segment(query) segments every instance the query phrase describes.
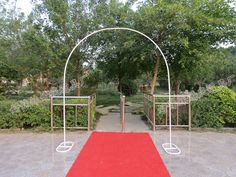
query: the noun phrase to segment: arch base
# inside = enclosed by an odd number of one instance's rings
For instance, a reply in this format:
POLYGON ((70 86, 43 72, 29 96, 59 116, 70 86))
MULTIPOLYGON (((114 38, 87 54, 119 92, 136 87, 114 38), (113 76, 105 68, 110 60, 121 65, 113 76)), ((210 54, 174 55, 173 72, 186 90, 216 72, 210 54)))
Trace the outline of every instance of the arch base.
POLYGON ((162 144, 162 146, 166 153, 167 153, 171 155, 177 155, 181 154, 181 151, 178 147, 178 146, 172 143, 171 144, 169 143, 166 143, 162 144))
POLYGON ((74 144, 74 142, 70 141, 67 141, 60 143, 58 147, 56 149, 57 152, 67 152, 71 150, 74 144))

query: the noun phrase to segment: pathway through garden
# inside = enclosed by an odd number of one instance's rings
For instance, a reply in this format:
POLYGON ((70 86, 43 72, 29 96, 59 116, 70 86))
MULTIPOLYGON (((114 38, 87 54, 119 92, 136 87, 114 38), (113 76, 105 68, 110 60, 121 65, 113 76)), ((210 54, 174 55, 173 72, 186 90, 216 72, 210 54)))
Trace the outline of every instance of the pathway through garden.
MULTIPOLYGON (((101 113, 102 115, 99 120, 96 127, 96 131, 105 131, 109 132, 118 131, 122 131, 121 121, 120 116, 119 107, 117 106, 111 106, 107 107, 97 107, 97 111, 101 113)), ((133 105, 135 104, 128 103, 127 105, 126 103, 125 123, 125 131, 130 132, 142 132, 151 130, 147 123, 143 120, 142 119, 142 115, 138 114, 134 114, 134 110, 136 109, 137 110, 138 109, 138 105, 133 105)))

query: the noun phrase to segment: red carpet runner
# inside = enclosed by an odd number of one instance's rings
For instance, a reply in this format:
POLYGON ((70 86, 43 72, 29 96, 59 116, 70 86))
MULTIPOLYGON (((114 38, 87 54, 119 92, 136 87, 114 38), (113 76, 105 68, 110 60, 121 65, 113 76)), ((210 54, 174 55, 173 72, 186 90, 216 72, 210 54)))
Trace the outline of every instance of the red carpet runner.
POLYGON ((148 133, 122 133, 94 132, 90 137, 77 158, 68 173, 66 177, 170 177, 170 176, 163 162, 150 137, 148 133))

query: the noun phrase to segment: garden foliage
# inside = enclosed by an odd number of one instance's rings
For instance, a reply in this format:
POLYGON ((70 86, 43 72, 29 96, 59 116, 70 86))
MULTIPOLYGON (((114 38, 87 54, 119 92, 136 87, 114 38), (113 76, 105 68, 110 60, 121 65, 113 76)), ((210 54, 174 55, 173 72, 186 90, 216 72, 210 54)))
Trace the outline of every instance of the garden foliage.
MULTIPOLYGON (((8 100, 1 96, 0 107, 0 129, 15 128, 25 129, 30 128, 38 128, 44 130, 49 130, 50 126, 50 114, 51 116, 50 107, 50 100, 41 100, 38 98, 31 97, 33 98, 18 101, 14 100, 8 100)), ((77 107, 77 118, 75 115, 75 107, 69 106, 71 107, 66 107, 66 126, 70 127, 79 126, 83 127, 87 127, 87 114, 88 112, 87 107, 77 107)), ((54 109, 54 126, 59 127, 63 127, 62 110, 62 106, 56 106, 54 109)), ((95 123, 95 103, 91 108, 91 128, 95 127, 94 121, 95 123)))
POLYGON ((125 80, 122 80, 118 86, 118 91, 125 95, 125 96, 129 96, 134 95, 137 93, 138 89, 138 88, 135 82, 131 80, 127 79, 123 79, 125 80))
POLYGON ((197 100, 193 102, 193 121, 192 119, 193 126, 198 127, 208 127, 219 128, 227 126, 228 127, 235 127, 236 123, 236 93, 232 90, 224 86, 215 86, 208 90, 202 97, 197 100))
POLYGON ((16 101, 9 100, 11 101, 2 100, 4 101, 0 101, 1 105, 0 110, 0 127, 1 129, 6 128, 34 128, 39 127, 44 128, 48 128, 50 124, 49 125, 50 119, 49 121, 50 115, 50 111, 48 102, 42 102, 37 104, 33 104, 29 106, 21 107, 20 107, 18 111, 15 111, 15 112, 11 110, 13 104, 17 104, 16 101))

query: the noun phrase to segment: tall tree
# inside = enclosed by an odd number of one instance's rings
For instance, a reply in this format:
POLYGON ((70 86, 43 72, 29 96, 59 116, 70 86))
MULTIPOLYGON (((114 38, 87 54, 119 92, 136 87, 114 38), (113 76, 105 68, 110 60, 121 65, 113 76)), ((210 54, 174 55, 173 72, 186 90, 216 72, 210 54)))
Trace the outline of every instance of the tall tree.
MULTIPOLYGON (((162 1, 157 0, 153 1, 146 1, 144 5, 140 7, 136 28, 141 28, 154 39, 164 52, 167 57, 171 69, 172 77, 175 93, 178 94, 181 81, 181 73, 190 72, 195 67, 197 62, 205 58, 201 54, 215 47, 219 42, 231 42, 235 40, 235 33, 233 32, 235 28, 235 10, 228 4, 233 1, 220 0, 215 2, 211 1, 203 1, 199 0, 189 1, 182 0, 174 1, 162 1)), ((155 70, 154 78, 157 70, 155 70)), ((156 65, 159 63, 156 60, 156 65)))
MULTIPOLYGON (((98 67, 103 70, 108 79, 112 81, 117 82, 120 86, 125 83, 135 79, 144 71, 149 70, 149 59, 151 51, 150 49, 151 44, 143 37, 134 33, 126 31, 115 31, 110 32, 105 32, 96 36, 93 42, 99 50, 96 60, 98 61, 98 67), (148 56, 145 55, 148 53, 148 56)), ((105 1, 101 3, 96 5, 93 9, 92 13, 94 26, 98 28, 105 27, 125 27, 134 28, 135 21, 135 11, 131 9, 134 2, 122 3, 116 0, 112 0, 110 1, 105 1)))
MULTIPOLYGON (((39 32, 43 32, 46 38, 49 42, 49 53, 51 49, 54 54, 52 60, 55 68, 51 71, 57 71, 57 75, 62 72, 65 61, 70 51, 76 44, 81 37, 89 31, 89 27, 88 2, 81 0, 62 0, 47 0, 42 2, 40 1, 36 2, 35 9, 32 15, 33 19, 33 25, 39 32), (59 73, 59 67, 61 71, 59 73)), ((81 76, 83 63, 85 59, 83 56, 83 52, 81 49, 77 49, 73 55, 70 63, 69 64, 69 71, 76 71, 76 76, 78 85, 77 90, 77 95, 80 95, 80 78, 81 76)))
POLYGON ((12 80, 21 80, 23 75, 23 73, 21 69, 18 65, 20 61, 21 60, 19 60, 22 54, 21 48, 22 40, 22 34, 24 30, 25 26, 25 17, 23 13, 19 13, 17 9, 16 8, 16 1, 7 2, 9 1, 5 0, 4 0, 0 2, 0 62, 2 67, 1 69, 2 71, 0 76, 7 77, 12 80))

